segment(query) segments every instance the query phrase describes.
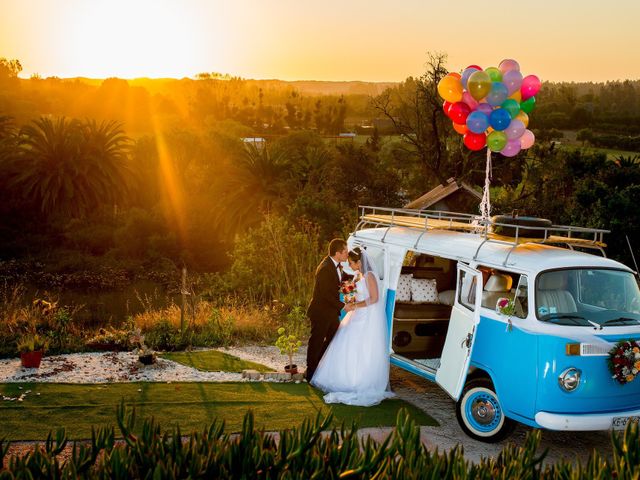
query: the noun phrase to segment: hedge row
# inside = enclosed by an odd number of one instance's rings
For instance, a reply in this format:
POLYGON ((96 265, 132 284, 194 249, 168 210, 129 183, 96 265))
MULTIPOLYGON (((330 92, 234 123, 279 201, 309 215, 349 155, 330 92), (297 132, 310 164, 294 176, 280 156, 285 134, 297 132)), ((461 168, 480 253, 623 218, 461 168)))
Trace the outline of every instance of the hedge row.
POLYGON ((476 464, 465 461, 462 448, 456 447, 447 453, 429 452, 421 442, 419 429, 404 411, 399 413, 396 430, 380 443, 370 439, 358 440, 356 426, 335 428, 327 432, 333 418, 319 416, 313 421, 305 420, 300 426, 281 432, 278 441, 271 435, 255 429, 253 416, 250 412, 245 416, 242 431, 238 434, 226 434, 223 422, 216 421, 199 433, 183 438, 179 429, 165 433, 153 419, 145 420, 140 430, 135 429, 135 412, 121 404, 118 409, 117 422, 123 441, 116 441, 114 428, 93 429, 91 443, 74 444, 70 456, 63 461, 56 458, 68 444, 64 430, 58 431, 54 439, 51 433, 46 442, 23 456, 7 456, 8 444, 0 441, 0 479, 27 478, 113 478, 117 479, 136 478, 170 479, 176 478, 317 479, 352 478, 505 479, 636 479, 640 477, 640 446, 638 425, 632 423, 621 436, 612 435, 613 458, 607 460, 594 451, 585 465, 563 462, 553 465, 542 465, 546 452, 538 454, 540 431, 529 433, 522 447, 507 445, 497 457, 485 459, 476 464))

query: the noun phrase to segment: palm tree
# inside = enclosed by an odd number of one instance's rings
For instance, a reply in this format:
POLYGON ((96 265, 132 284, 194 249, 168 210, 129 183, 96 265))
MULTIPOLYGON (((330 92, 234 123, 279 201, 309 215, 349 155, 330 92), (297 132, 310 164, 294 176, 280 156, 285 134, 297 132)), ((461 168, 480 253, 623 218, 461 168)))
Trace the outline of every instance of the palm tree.
POLYGON ((228 234, 257 222, 266 213, 280 210, 283 204, 285 190, 284 175, 286 167, 284 150, 276 149, 270 150, 266 147, 259 148, 249 143, 242 154, 233 164, 228 166, 221 180, 218 209, 218 222, 228 234))
POLYGON ((36 203, 45 214, 59 213, 68 216, 82 216, 102 205, 113 204, 123 198, 129 189, 131 174, 128 158, 129 139, 124 134, 120 125, 115 122, 104 122, 98 125, 95 121, 80 122, 76 120, 68 120, 63 117, 54 120, 43 117, 22 128, 21 134, 22 144, 21 154, 17 160, 17 171, 11 183, 25 197, 36 203))

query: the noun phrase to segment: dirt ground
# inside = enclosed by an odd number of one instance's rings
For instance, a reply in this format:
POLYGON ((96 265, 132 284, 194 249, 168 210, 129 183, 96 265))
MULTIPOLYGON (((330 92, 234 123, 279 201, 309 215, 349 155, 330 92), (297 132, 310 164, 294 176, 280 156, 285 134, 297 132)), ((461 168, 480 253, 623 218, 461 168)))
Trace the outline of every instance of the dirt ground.
MULTIPOLYGON (((438 385, 396 367, 391 366, 391 387, 399 397, 423 409, 440 423, 440 427, 421 427, 422 439, 430 449, 448 450, 460 443, 464 448, 465 458, 476 463, 483 457, 496 456, 509 441, 522 446, 526 435, 532 428, 519 424, 512 436, 500 443, 488 444, 471 439, 464 433, 458 424, 455 414, 455 403, 438 385)), ((593 450, 597 450, 601 455, 609 457, 612 455, 610 432, 606 431, 590 432, 560 432, 543 430, 538 454, 548 448, 548 454, 544 462, 555 463, 562 459, 585 464, 589 455, 593 450)))

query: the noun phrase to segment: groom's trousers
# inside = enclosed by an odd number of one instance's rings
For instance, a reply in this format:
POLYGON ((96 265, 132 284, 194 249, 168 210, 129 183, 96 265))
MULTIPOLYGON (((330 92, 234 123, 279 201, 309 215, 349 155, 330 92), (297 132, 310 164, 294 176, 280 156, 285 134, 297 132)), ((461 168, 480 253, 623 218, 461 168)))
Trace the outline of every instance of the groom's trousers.
POLYGON ((323 355, 334 336, 339 326, 339 322, 337 317, 328 319, 326 315, 312 315, 309 316, 311 325, 311 334, 309 340, 307 352, 307 369, 305 374, 307 381, 310 381, 323 355))

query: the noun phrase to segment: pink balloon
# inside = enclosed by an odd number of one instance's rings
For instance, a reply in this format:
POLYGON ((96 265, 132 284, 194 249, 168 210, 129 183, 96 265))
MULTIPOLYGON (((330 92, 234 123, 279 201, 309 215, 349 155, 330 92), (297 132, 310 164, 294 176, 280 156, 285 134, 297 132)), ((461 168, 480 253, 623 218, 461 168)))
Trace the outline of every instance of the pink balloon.
POLYGON ((498 67, 500 71, 504 74, 508 71, 517 70, 515 71, 520 71, 520 67, 517 61, 516 61, 512 59, 505 59, 500 62, 500 63, 498 67))
POLYGON ((462 98, 462 102, 466 103, 472 111, 476 110, 479 104, 479 102, 473 98, 469 92, 464 90, 462 98))
POLYGON ((508 127, 504 131, 508 139, 511 140, 519 139, 523 134, 525 132, 526 128, 524 124, 521 120, 517 119, 512 119, 508 127))
POLYGON ((475 111, 479 111, 487 115, 490 115, 493 110, 493 107, 487 103, 479 103, 475 111))
POLYGON ((520 89, 522 84, 523 80, 522 74, 517 70, 509 70, 503 74, 503 78, 502 82, 506 85, 509 95, 511 95, 520 89))
POLYGON ((534 143, 535 141, 535 136, 532 131, 526 129, 520 138, 520 142, 522 150, 523 149, 527 149, 531 147, 534 143))
POLYGON ((541 83, 538 77, 534 75, 529 75, 523 79, 521 87, 522 100, 527 100, 527 99, 536 95, 540 89, 541 83))
POLYGON ((504 156, 508 157, 512 157, 516 155, 520 152, 521 148, 520 140, 518 138, 514 140, 509 140, 505 146, 500 152, 504 156))

